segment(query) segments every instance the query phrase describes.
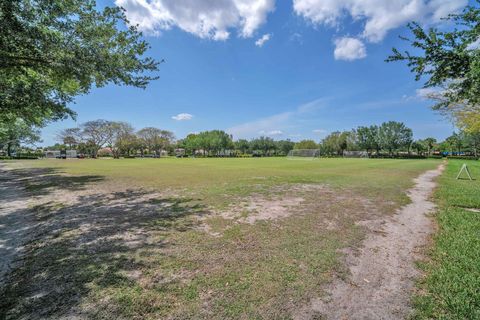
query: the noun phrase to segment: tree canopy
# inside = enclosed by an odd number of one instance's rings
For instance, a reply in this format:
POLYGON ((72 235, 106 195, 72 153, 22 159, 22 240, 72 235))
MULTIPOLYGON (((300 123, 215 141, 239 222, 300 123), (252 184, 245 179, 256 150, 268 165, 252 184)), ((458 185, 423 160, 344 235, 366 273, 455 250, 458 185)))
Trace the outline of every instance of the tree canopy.
POLYGON ((123 27, 127 22, 123 9, 116 7, 108 7, 98 11, 95 0, 52 0, 46 1, 20 0, 18 1, 0 1, 0 122, 8 122, 20 118, 28 124, 40 126, 51 120, 56 120, 75 115, 74 111, 67 106, 78 95, 88 93, 93 86, 102 87, 109 83, 129 85, 144 89, 148 82, 156 78, 151 72, 158 70, 158 62, 144 55, 149 47, 135 27, 123 27))
POLYGON ((387 150, 391 153, 398 148, 403 147, 409 149, 411 144, 413 141, 413 131, 402 123, 393 121, 383 123, 378 130, 378 143, 383 149, 387 150))
POLYGON ((318 145, 315 141, 311 140, 303 140, 296 143, 295 142, 294 149, 318 149, 318 145))
POLYGON ((426 78, 424 88, 431 89, 427 96, 436 102, 433 108, 453 118, 458 126, 468 131, 480 133, 480 9, 470 5, 462 13, 449 15, 445 19, 453 23, 456 27, 451 31, 442 31, 436 28, 425 29, 418 23, 410 23, 408 26, 415 39, 404 38, 418 54, 414 54, 408 51, 402 52, 395 48, 387 61, 406 61, 408 66, 415 75, 416 81, 426 78))
POLYGON ((8 157, 12 155, 13 148, 18 147, 22 144, 30 145, 41 141, 40 134, 39 130, 33 128, 20 119, 15 119, 17 120, 11 122, 0 125, 0 149, 2 149, 5 145, 6 147, 8 157))

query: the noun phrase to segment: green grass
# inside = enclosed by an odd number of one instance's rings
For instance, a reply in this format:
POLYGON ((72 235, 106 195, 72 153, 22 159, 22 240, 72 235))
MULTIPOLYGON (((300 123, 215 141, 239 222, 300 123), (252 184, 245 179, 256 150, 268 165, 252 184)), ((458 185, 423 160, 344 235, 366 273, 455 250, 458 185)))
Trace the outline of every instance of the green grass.
MULTIPOLYGON (((10 318, 61 317, 76 309, 89 318, 157 319, 169 317, 183 319, 272 319, 289 318, 312 298, 322 297, 324 285, 335 275, 344 276, 345 272, 340 262, 340 249, 358 245, 364 237, 364 230, 355 223, 377 214, 389 214, 408 201, 405 191, 413 185, 413 177, 440 164, 438 160, 325 159, 310 161, 289 161, 283 158, 264 159, 142 159, 62 161, 54 160, 8 162, 14 167, 31 194, 46 198, 47 203, 31 207, 40 225, 35 229, 36 239, 27 246, 27 255, 19 269, 15 271, 0 304, 0 315, 3 311, 10 318), (292 215, 281 219, 250 224, 224 218, 216 213, 223 208, 231 208, 249 197, 277 197, 302 196, 305 200, 292 215), (58 199, 51 199, 51 191, 81 193, 81 202, 63 203, 58 199), (326 191, 303 191, 293 188, 299 184, 319 184, 328 186, 326 191), (168 194, 154 199, 140 200, 152 191, 168 194), (139 235, 140 242, 127 243, 124 234, 139 235), (208 224, 212 234, 199 228, 202 223, 208 224), (82 193, 94 187, 94 195, 82 193), (194 217, 207 214, 201 222, 194 217), (118 201, 126 205, 118 208, 118 201)), ((244 218, 254 213, 238 207, 238 218, 244 218)))
MULTIPOLYGON (((181 189, 185 195, 190 192, 199 193, 209 202, 220 204, 231 201, 230 196, 242 196, 263 191, 268 193, 271 186, 286 183, 325 183, 333 187, 353 188, 366 196, 380 196, 404 203, 408 199, 403 192, 414 183, 410 180, 425 170, 435 167, 439 160, 423 160, 345 159, 324 159, 309 161, 290 161, 283 158, 237 159, 233 158, 207 159, 186 159, 165 158, 161 159, 128 159, 116 160, 110 159, 88 160, 55 160, 21 161, 16 162, 16 166, 22 168, 32 167, 58 170, 62 173, 75 176, 78 181, 84 177, 101 177, 113 183, 160 190, 173 189, 181 189)), ((35 184, 29 187, 35 189, 35 184)))
POLYGON ((419 319, 480 319, 480 213, 466 210, 469 208, 480 209, 480 162, 472 161, 450 160, 447 169, 439 181, 439 187, 434 196, 439 207, 436 217, 439 229, 434 239, 434 244, 430 255, 431 259, 422 265, 427 275, 419 284, 420 293, 415 297, 416 313, 414 318, 419 319), (467 163, 476 181, 462 180, 456 180, 455 178, 463 163, 467 163))

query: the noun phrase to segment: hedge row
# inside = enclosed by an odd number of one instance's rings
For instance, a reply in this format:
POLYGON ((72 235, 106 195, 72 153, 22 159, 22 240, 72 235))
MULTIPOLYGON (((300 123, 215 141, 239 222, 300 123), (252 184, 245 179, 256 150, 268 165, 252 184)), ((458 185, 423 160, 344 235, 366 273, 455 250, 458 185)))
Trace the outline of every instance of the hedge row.
POLYGON ((467 160, 479 160, 479 157, 471 156, 447 156, 448 159, 452 159, 467 160))
POLYGON ((16 157, 0 156, 0 160, 35 160, 40 158, 37 156, 31 155, 33 156, 20 156, 16 157))

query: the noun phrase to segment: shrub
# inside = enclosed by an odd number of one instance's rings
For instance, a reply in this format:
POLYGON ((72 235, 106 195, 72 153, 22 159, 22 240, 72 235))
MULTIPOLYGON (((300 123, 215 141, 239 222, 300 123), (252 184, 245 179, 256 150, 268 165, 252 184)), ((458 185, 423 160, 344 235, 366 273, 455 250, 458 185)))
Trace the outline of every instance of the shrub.
POLYGON ((447 156, 447 159, 451 159, 466 160, 479 160, 479 158, 474 156, 447 156))

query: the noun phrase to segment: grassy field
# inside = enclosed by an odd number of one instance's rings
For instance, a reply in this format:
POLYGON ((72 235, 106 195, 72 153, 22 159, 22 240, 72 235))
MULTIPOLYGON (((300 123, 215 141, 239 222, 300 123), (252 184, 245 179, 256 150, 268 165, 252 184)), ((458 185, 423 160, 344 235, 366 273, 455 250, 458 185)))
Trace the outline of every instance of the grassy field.
POLYGON ((283 158, 260 159, 189 159, 49 160, 8 162, 19 182, 26 186, 27 194, 18 196, 29 200, 35 233, 27 246, 27 255, 18 269, 13 272, 0 300, 0 313, 10 318, 39 318, 81 315, 90 318, 145 319, 172 318, 219 319, 292 318, 310 299, 322 296, 324 286, 335 275, 344 276, 340 249, 358 245, 364 236, 364 231, 356 222, 391 213, 409 200, 404 192, 413 185, 413 177, 440 164, 435 160, 398 160, 326 159, 311 161, 289 161, 283 158))
POLYGON ((421 265, 428 275, 419 283, 420 293, 416 298, 417 313, 415 318, 422 319, 480 319, 480 161, 449 161, 447 169, 439 181, 439 187, 435 195, 435 199, 439 206, 437 217, 439 230, 434 240, 434 245, 430 254, 431 260, 421 265), (476 181, 462 180, 456 180, 455 178, 463 163, 467 163, 476 181))
POLYGON ((17 162, 16 166, 41 168, 53 170, 79 177, 99 177, 113 183, 145 188, 152 188, 157 190, 180 189, 186 194, 193 193, 201 193, 204 200, 211 204, 225 200, 229 201, 231 195, 246 195, 253 192, 257 192, 256 187, 262 188, 287 183, 325 183, 333 187, 342 187, 352 189, 367 196, 382 197, 404 203, 408 198, 402 192, 412 185, 411 179, 421 172, 434 167, 438 160, 416 161, 394 160, 336 159, 326 159, 309 161, 301 160, 287 160, 283 158, 241 159, 186 159, 164 158, 165 159, 79 160, 66 161, 44 160, 32 162, 17 162))

